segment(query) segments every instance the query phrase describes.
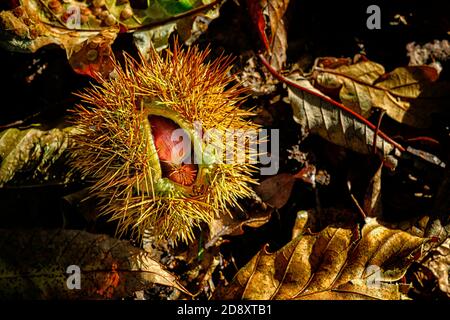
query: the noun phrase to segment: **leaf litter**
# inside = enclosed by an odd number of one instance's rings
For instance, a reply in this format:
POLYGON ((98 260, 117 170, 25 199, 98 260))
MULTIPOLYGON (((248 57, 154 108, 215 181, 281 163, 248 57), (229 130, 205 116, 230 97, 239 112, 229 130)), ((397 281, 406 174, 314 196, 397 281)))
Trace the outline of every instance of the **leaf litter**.
MULTIPOLYGON (((384 60, 370 60, 364 53, 347 59, 330 49, 332 56, 322 57, 319 53, 298 50, 305 37, 292 27, 295 23, 291 11, 300 5, 283 0, 247 1, 241 7, 230 1, 155 1, 144 8, 134 7, 134 1, 100 1, 21 0, 19 6, 0 12, 2 44, 14 52, 34 52, 53 43, 65 50, 69 64, 75 72, 98 80, 114 74, 110 59, 124 34, 133 33, 133 46, 145 57, 152 47, 160 49, 170 45, 172 35, 177 34, 185 44, 211 44, 213 56, 232 52, 239 57, 236 66, 239 72, 236 79, 250 91, 251 101, 258 106, 257 123, 282 130, 280 172, 272 177, 261 177, 254 196, 231 215, 219 216, 197 231, 192 246, 178 246, 169 241, 157 242, 149 235, 142 244, 113 239, 114 231, 102 236, 103 221, 91 219, 83 225, 94 233, 76 230, 23 230, 1 229, 2 273, 10 277, 0 277, 2 297, 117 299, 160 295, 161 299, 408 299, 412 290, 418 295, 423 287, 416 285, 418 279, 434 279, 434 289, 448 295, 448 133, 438 133, 444 127, 448 103, 447 40, 411 44, 400 54, 410 57, 409 65, 388 64, 384 60), (89 271, 83 280, 90 284, 80 292, 64 290, 65 268, 73 260, 89 271), (245 38, 249 47, 227 46, 228 30, 218 30, 221 21, 251 26, 259 41, 238 35, 229 41, 245 38), (357 160, 374 161, 374 155, 378 155, 376 171, 368 172, 361 188, 357 181, 345 186, 348 177, 343 172, 350 166, 358 166, 357 160), (400 181, 404 187, 393 193, 388 182, 401 179, 400 172, 410 172, 409 182, 400 181), (404 203, 405 208, 417 207, 417 212, 406 214, 396 220, 386 218, 402 213, 392 203, 404 203), (422 184, 423 192, 414 192, 414 200, 407 204, 411 180, 422 184), (81 13, 79 24, 73 28, 68 12, 76 7, 81 13), (293 64, 294 59, 302 66, 313 57, 316 62, 304 70, 293 64), (436 128, 436 117, 442 116, 443 126, 436 128), (38 267, 16 261, 38 261, 38 267), (288 149, 298 144, 294 157, 288 149), (34 280, 43 276, 46 282, 34 280), (420 275, 413 266, 420 266, 420 275)), ((0 133, 0 183, 5 191, 9 188, 26 188, 30 183, 45 186, 47 180, 57 179, 64 186, 78 177, 64 171, 64 159, 72 127, 50 129, 7 128, 0 133)), ((69 205, 86 210, 76 199, 69 205)), ((66 192, 88 192, 83 180, 81 189, 66 192)))

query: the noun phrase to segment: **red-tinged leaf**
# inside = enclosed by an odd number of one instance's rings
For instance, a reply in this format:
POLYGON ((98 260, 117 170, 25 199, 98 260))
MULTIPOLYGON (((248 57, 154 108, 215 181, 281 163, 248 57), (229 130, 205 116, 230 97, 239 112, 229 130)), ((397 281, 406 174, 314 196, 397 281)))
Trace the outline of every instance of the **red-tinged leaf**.
POLYGON ((102 78, 107 79, 110 73, 113 71, 114 67, 111 58, 113 55, 111 48, 112 43, 116 37, 116 33, 112 32, 104 31, 103 32, 84 42, 77 48, 72 51, 74 51, 69 58, 69 62, 72 67, 77 73, 87 75, 95 79, 96 80, 100 74, 102 78))
POLYGON ((312 185, 314 187, 316 183, 315 178, 316 172, 316 168, 314 165, 308 164, 307 163, 300 171, 294 175, 294 178, 301 180, 308 184, 312 185))
POLYGON ((284 24, 283 17, 287 9, 290 0, 247 0, 247 5, 251 18, 255 25, 262 41, 268 54, 268 58, 271 65, 277 70, 281 70, 286 60, 287 38, 287 33, 284 24))
POLYGON ((346 66, 350 65, 352 62, 350 58, 346 58, 326 57, 320 57, 316 59, 315 64, 314 62, 315 67, 331 69, 334 69, 345 65, 346 66))
POLYGON ((269 42, 265 31, 266 27, 266 25, 264 17, 262 10, 261 1, 259 0, 247 0, 247 7, 251 18, 253 22, 257 28, 258 33, 264 45, 266 50, 269 52, 271 51, 270 48, 269 42))

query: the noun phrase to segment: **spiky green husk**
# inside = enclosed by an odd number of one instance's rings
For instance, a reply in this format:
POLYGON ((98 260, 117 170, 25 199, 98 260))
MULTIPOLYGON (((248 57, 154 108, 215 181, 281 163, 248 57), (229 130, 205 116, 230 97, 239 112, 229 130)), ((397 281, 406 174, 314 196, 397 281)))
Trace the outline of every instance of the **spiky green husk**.
MULTIPOLYGON (((158 157, 149 128, 148 115, 156 113, 173 119, 199 143, 193 125, 196 121, 201 123, 204 130, 215 129, 224 132, 228 129, 255 130, 258 126, 244 119, 252 114, 240 108, 243 90, 236 86, 231 86, 232 79, 228 58, 221 58, 211 63, 204 62, 209 51, 201 52, 196 48, 190 48, 185 51, 176 46, 173 51, 167 50, 164 57, 156 52, 151 52, 149 60, 137 62, 127 56, 124 69, 115 63, 116 77, 90 89, 80 95, 84 102, 74 110, 74 123, 80 128, 80 133, 73 136, 72 164, 85 176, 92 179, 91 195, 101 200, 101 213, 109 215, 111 221, 117 221, 120 234, 130 229, 138 236, 142 236, 145 230, 149 230, 157 237, 188 242, 193 240, 193 229, 204 222, 208 223, 217 215, 229 213, 229 207, 238 206, 238 199, 250 196, 251 190, 249 185, 256 182, 251 176, 253 165, 248 163, 227 164, 212 156, 212 163, 200 164, 197 178, 193 186, 187 188, 162 177, 158 157)), ((223 140, 215 139, 213 144, 225 146, 223 140)), ((240 147, 233 143, 232 149, 240 147)))

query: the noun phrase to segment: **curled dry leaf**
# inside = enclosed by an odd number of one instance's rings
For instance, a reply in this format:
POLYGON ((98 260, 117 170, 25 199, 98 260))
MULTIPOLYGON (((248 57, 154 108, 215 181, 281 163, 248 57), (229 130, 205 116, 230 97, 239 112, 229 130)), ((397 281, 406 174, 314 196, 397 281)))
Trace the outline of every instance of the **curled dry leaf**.
POLYGON ((266 208, 264 211, 263 209, 257 210, 252 210, 248 217, 244 219, 228 215, 223 215, 218 218, 214 219, 209 225, 209 235, 208 240, 205 245, 206 250, 207 249, 212 246, 222 237, 227 235, 234 236, 240 235, 244 233, 243 227, 246 226, 254 228, 257 228, 263 225, 269 221, 273 210, 272 208, 266 208))
POLYGON ((450 274, 450 238, 446 238, 448 239, 438 247, 430 251, 426 258, 424 260, 422 264, 431 271, 438 281, 440 290, 446 294, 450 299, 450 282, 449 278, 450 274))
POLYGON ((403 276, 413 260, 413 253, 420 249, 426 240, 399 230, 390 230, 378 224, 372 219, 364 226, 361 232, 361 238, 354 242, 351 229, 328 227, 319 233, 311 235, 304 234, 297 237, 277 252, 270 253, 264 248, 245 265, 236 275, 231 284, 218 290, 215 297, 221 299, 320 299, 401 299, 398 285, 390 282, 399 280, 403 276))
MULTIPOLYGON (((49 168, 57 161, 63 158, 64 153, 68 146, 70 133, 75 132, 76 128, 71 127, 63 129, 54 129, 47 131, 43 131, 35 128, 23 130, 12 128, 0 132, 0 187, 9 182, 19 174, 25 175, 27 179, 34 179, 47 180, 51 178, 49 168)), ((68 174, 65 178, 70 178, 68 174)))
POLYGON ((35 231, 24 231, 0 230, 0 248, 2 264, 0 266, 0 298, 5 299, 49 299, 53 298, 76 299, 90 299, 119 298, 130 296, 135 292, 149 287, 155 283, 174 287, 183 292, 188 293, 178 282, 175 276, 164 270, 159 263, 151 259, 145 251, 132 246, 126 241, 122 241, 103 235, 97 235, 75 230, 35 231), (79 268, 80 272, 80 290, 71 290, 67 287, 67 282, 76 285, 76 280, 70 277, 79 268))
POLYGON ((266 3, 270 26, 270 35, 271 33, 270 41, 271 55, 269 60, 271 64, 278 70, 282 69, 286 61, 287 39, 287 34, 283 18, 289 4, 289 0, 267 0, 266 3))
POLYGON ((381 181, 383 166, 382 162, 373 176, 369 182, 364 199, 363 209, 366 215, 370 217, 380 217, 382 212, 381 191, 381 181))
POLYGON ((284 23, 283 17, 287 9, 290 0, 247 0, 247 5, 251 18, 257 29, 261 39, 268 52, 270 64, 277 70, 281 70, 286 62, 287 38, 287 34, 284 23))
POLYGON ((161 50, 167 47, 170 36, 176 30, 181 39, 185 44, 190 45, 202 35, 207 29, 210 22, 220 16, 219 15, 221 1, 191 1, 199 8, 205 7, 205 11, 196 15, 195 14, 189 15, 184 18, 175 20, 171 19, 166 23, 150 29, 139 30, 139 27, 133 34, 134 42, 137 48, 144 57, 148 57, 149 51, 153 49, 161 50), (210 6, 218 3, 218 6, 210 6))
POLYGON ((98 34, 87 39, 81 44, 66 48, 66 49, 70 64, 74 71, 80 74, 84 74, 93 78, 97 78, 99 73, 99 75, 106 80, 114 69, 113 63, 110 57, 113 55, 111 46, 116 37, 116 32, 113 30, 105 30, 98 33, 98 34))
POLYGON ((450 99, 448 92, 450 85, 442 83, 435 83, 438 77, 437 69, 426 66, 418 66, 400 67, 386 74, 383 65, 370 61, 363 61, 350 65, 342 65, 334 69, 317 67, 314 68, 313 77, 317 84, 323 88, 339 90, 339 97, 343 104, 365 117, 369 117, 374 107, 384 109, 389 117, 401 123, 420 128, 431 126, 431 114, 441 111, 447 106, 450 99))
POLYGON ((296 178, 292 175, 287 173, 282 173, 268 178, 263 181, 257 186, 255 188, 256 193, 260 196, 263 201, 267 203, 273 207, 278 209, 283 207, 287 202, 291 194, 292 189, 296 178), (280 192, 281 189, 284 192, 280 192))

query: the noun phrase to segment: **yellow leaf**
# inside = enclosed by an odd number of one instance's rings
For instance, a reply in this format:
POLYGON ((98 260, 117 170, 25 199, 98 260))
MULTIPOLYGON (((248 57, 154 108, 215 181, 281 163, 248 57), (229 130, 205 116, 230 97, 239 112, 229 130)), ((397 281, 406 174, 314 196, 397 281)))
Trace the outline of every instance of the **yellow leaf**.
POLYGON ((361 232, 361 238, 356 242, 351 229, 328 227, 319 233, 312 235, 300 235, 275 253, 268 253, 265 247, 245 266, 238 272, 230 285, 217 291, 216 298, 223 299, 280 299, 284 300, 299 299, 400 299, 401 295, 396 284, 390 283, 398 280, 403 276, 413 260, 413 253, 420 249, 426 240, 399 230, 390 230, 370 219, 361 232))

